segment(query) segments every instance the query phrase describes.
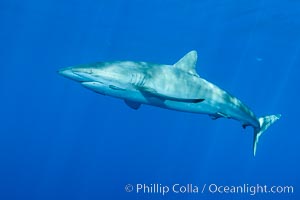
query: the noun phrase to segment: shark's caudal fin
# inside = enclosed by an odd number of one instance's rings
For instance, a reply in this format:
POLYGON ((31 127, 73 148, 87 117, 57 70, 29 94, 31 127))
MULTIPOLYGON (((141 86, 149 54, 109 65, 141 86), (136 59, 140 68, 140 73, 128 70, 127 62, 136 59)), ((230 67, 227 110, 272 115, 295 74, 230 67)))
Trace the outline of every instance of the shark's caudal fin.
POLYGON ((253 148, 253 152, 254 156, 256 155, 257 145, 259 141, 260 136, 276 121, 279 119, 280 119, 281 115, 279 114, 275 115, 271 115, 263 117, 258 118, 259 124, 260 124, 260 128, 254 129, 254 133, 253 148))

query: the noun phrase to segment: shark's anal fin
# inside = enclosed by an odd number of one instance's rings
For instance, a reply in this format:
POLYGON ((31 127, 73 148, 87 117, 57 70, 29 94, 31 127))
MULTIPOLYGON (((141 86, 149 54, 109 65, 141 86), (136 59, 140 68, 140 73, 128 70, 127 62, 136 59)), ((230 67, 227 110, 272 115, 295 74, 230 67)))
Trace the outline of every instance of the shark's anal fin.
POLYGON ((126 104, 127 105, 131 108, 136 110, 140 108, 141 104, 141 103, 136 102, 128 100, 124 100, 124 101, 126 104))
POLYGON ((164 100, 177 101, 177 102, 194 103, 199 103, 205 100, 206 99, 200 98, 187 98, 175 97, 162 94, 159 93, 155 90, 150 88, 144 87, 139 87, 138 90, 143 94, 147 96, 154 97, 164 100))

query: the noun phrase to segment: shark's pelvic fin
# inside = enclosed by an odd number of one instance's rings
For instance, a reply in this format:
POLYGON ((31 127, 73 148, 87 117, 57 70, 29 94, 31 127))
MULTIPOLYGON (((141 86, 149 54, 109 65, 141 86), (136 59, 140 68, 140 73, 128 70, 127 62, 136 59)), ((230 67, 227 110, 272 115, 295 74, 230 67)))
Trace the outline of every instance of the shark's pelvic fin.
POLYGON ((254 156, 256 155, 257 145, 262 134, 275 122, 279 119, 280 119, 281 115, 279 114, 275 115, 271 115, 263 117, 258 118, 258 119, 260 126, 259 128, 254 129, 254 133, 253 148, 253 152, 254 156))
POLYGON ((196 68, 197 56, 197 52, 194 50, 192 50, 183 57, 176 63, 173 65, 174 67, 182 70, 187 72, 191 74, 199 77, 195 69, 196 68))
POLYGON ((127 105, 131 108, 136 110, 140 108, 141 105, 142 104, 134 101, 126 100, 124 100, 124 101, 126 104, 127 105))

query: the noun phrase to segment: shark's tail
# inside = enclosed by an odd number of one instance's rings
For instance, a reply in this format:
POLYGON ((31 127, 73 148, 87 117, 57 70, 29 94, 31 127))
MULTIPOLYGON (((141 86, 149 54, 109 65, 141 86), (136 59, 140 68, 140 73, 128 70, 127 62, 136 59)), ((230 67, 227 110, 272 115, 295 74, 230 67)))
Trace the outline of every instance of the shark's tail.
POLYGON ((255 128, 254 131, 253 149, 253 152, 254 156, 256 155, 257 145, 259 141, 260 136, 276 121, 279 119, 280 119, 281 115, 279 114, 275 115, 271 115, 258 118, 258 119, 260 126, 259 128, 255 128))

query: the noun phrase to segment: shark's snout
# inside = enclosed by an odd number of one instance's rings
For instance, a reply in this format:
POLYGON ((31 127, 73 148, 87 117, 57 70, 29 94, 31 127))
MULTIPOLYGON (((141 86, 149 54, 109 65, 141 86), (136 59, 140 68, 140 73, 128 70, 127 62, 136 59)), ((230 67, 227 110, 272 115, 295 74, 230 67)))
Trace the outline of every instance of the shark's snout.
POLYGON ((81 82, 86 81, 86 78, 85 78, 79 74, 77 69, 73 68, 65 68, 58 70, 58 73, 63 76, 70 79, 81 82))
POLYGON ((59 70, 56 72, 63 76, 68 77, 71 75, 72 71, 72 70, 68 68, 64 68, 59 70))

